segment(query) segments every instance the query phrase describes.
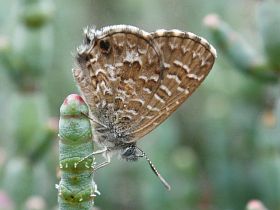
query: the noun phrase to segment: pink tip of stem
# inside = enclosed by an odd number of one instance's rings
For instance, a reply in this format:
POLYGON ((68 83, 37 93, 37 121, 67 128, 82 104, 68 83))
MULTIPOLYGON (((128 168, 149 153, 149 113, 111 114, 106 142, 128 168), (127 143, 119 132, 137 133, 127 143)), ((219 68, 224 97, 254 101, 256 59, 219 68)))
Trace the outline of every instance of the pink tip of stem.
POLYGON ((219 17, 218 15, 213 13, 214 14, 210 14, 204 17, 203 21, 204 25, 205 25, 210 28, 216 28, 220 25, 220 21, 221 22, 219 17))
POLYGON ((66 105, 70 102, 68 101, 79 101, 79 103, 84 104, 85 103, 83 99, 80 95, 76 94, 71 94, 68 96, 67 97, 64 101, 63 104, 66 105))
POLYGON ((250 200, 247 205, 247 209, 250 210, 266 210, 266 208, 260 200, 254 199, 252 200, 250 200))

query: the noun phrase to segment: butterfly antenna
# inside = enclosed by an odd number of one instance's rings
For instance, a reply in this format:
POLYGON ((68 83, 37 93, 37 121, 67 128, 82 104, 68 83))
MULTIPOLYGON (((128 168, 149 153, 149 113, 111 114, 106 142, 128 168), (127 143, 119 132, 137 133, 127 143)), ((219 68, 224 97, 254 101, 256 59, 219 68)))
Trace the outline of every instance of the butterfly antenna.
POLYGON ((171 186, 169 184, 161 175, 151 161, 144 152, 145 151, 143 151, 139 148, 138 148, 141 153, 142 153, 141 156, 142 157, 144 157, 147 161, 150 167, 155 174, 160 180, 164 186, 165 186, 167 190, 171 190, 171 186))

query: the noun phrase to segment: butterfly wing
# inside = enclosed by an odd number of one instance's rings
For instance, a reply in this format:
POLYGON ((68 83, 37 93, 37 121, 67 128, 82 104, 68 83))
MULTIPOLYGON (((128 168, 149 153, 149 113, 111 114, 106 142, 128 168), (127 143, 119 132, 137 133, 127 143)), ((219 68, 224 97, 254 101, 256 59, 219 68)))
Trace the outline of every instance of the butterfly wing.
POLYGON ((196 36, 196 35, 175 30, 168 31, 160 30, 150 34, 135 27, 123 25, 117 25, 103 28, 99 31, 92 30, 87 32, 87 36, 92 42, 83 44, 78 52, 77 60, 78 66, 74 71, 74 76, 89 107, 94 118, 112 132, 125 136, 130 136, 127 141, 135 141, 152 130, 165 120, 171 113, 175 111, 180 104, 184 102, 201 83, 207 75, 212 67, 215 59, 215 50, 203 39, 196 36))
POLYGON ((94 31, 94 41, 87 46, 81 49, 77 59, 78 65, 74 72, 74 76, 94 117, 98 121, 107 127, 111 127, 115 132, 124 135, 127 130, 131 128, 138 119, 140 114, 152 98, 159 86, 162 72, 160 69, 161 63, 160 56, 154 47, 150 34, 135 27, 129 26, 121 26, 106 27, 99 31, 94 31))
POLYGON ((159 86, 152 99, 147 105, 148 111, 144 113, 142 119, 135 123, 135 127, 131 130, 131 134, 137 137, 136 140, 145 135, 159 125, 187 99, 196 89, 202 82, 208 74, 214 63, 216 55, 215 49, 205 40, 191 33, 182 32, 177 30, 173 30, 167 31, 163 30, 159 30, 151 34, 154 44, 158 48, 163 61, 164 70, 163 71, 163 78, 159 86))

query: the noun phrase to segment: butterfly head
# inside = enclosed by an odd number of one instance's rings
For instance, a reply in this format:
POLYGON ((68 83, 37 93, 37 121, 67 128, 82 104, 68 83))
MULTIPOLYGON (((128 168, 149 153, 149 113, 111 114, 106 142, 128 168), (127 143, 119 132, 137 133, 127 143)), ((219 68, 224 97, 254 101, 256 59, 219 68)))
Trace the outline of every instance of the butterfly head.
POLYGON ((121 155, 122 159, 124 159, 128 161, 137 161, 139 157, 143 157, 143 155, 141 151, 139 151, 139 150, 135 145, 131 145, 127 147, 126 147, 122 150, 121 155))

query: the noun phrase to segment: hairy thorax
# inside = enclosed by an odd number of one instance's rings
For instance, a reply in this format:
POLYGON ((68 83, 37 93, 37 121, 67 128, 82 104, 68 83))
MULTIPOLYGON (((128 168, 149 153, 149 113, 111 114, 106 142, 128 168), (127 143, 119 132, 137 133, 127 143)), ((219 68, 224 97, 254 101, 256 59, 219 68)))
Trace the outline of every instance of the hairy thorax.
POLYGON ((109 149, 110 150, 119 150, 131 145, 131 143, 132 137, 126 134, 126 133, 119 130, 112 125, 108 125, 107 129, 95 123, 93 123, 93 125, 94 141, 101 147, 105 147, 109 149))

